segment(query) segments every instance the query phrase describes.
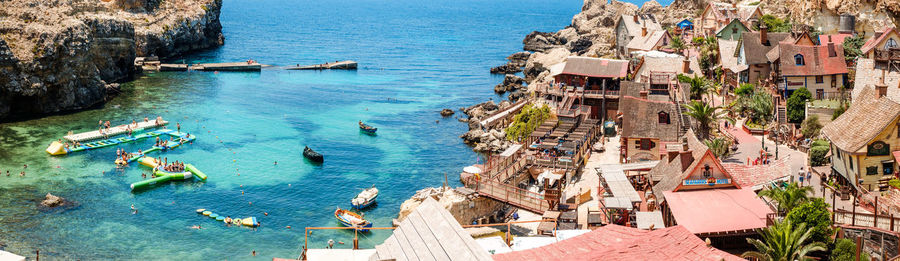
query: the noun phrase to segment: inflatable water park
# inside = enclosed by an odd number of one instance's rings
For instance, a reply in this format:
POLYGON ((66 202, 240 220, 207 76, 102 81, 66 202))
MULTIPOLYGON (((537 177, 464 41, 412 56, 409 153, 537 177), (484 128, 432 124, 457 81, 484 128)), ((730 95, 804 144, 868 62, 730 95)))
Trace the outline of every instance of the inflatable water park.
POLYGON ((188 163, 184 163, 184 171, 178 172, 171 172, 160 169, 164 163, 155 158, 145 156, 136 160, 142 165, 153 169, 153 178, 133 183, 130 186, 132 191, 149 188, 153 186, 171 181, 184 180, 189 180, 195 177, 200 180, 206 180, 208 176, 193 165, 188 163))
POLYGON ((231 219, 228 217, 214 213, 212 211, 200 208, 202 209, 196 209, 196 213, 202 215, 207 216, 217 221, 221 221, 226 223, 226 224, 247 226, 250 227, 256 227, 260 225, 256 217, 237 218, 231 219))
POLYGON ((75 134, 71 132, 63 137, 67 142, 62 142, 62 139, 57 141, 53 141, 45 151, 52 155, 64 155, 69 153, 101 148, 142 140, 150 137, 169 136, 173 138, 184 138, 189 135, 172 130, 165 129, 147 132, 135 135, 126 135, 125 137, 111 138, 112 137, 127 134, 132 134, 147 129, 165 126, 168 122, 159 117, 154 120, 150 121, 146 119, 141 122, 134 122, 127 124, 105 128, 101 128, 98 130, 75 134))

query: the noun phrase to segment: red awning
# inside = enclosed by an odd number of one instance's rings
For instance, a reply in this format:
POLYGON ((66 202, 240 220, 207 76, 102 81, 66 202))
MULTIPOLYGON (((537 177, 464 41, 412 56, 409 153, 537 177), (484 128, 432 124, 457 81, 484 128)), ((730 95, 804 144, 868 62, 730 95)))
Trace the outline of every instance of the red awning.
POLYGON ((893 156, 895 160, 895 162, 900 162, 900 150, 892 152, 893 156))

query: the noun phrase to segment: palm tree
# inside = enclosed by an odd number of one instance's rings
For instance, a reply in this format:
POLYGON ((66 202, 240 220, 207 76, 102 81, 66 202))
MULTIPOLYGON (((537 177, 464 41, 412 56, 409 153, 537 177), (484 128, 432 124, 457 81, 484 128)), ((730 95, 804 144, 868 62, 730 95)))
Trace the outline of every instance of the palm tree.
POLYGON ((734 121, 726 116, 727 112, 719 107, 718 106, 714 107, 710 106, 706 103, 698 101, 692 101, 691 103, 683 105, 687 109, 686 114, 694 119, 698 124, 699 133, 701 139, 707 139, 709 136, 709 129, 716 127, 712 124, 716 124, 723 119, 730 121, 734 121))
POLYGON ((820 251, 827 251, 826 245, 821 242, 813 242, 806 244, 813 229, 807 229, 805 223, 801 223, 798 227, 793 227, 790 220, 784 220, 766 228, 757 231, 763 239, 747 238, 748 243, 752 244, 758 251, 747 251, 741 257, 746 258, 751 257, 759 260, 772 261, 793 260, 813 260, 807 256, 810 252, 820 251))
POLYGON ((809 194, 813 191, 812 187, 800 187, 796 182, 792 182, 783 188, 779 187, 769 188, 759 192, 758 195, 762 197, 766 197, 776 202, 780 213, 785 214, 789 212, 798 206, 809 200, 809 194))
POLYGON ((712 138, 714 139, 705 140, 704 143, 709 149, 717 158, 721 159, 727 156, 730 152, 730 148, 731 144, 727 139, 723 138, 712 138))
POLYGON ((678 53, 682 53, 687 47, 684 42, 680 36, 674 36, 669 43, 669 48, 670 48, 674 50, 678 53))
POLYGON ((701 99, 702 95, 710 91, 713 87, 708 81, 708 80, 701 76, 697 76, 689 77, 680 73, 677 77, 680 82, 687 83, 689 84, 689 93, 690 99, 695 100, 701 99))

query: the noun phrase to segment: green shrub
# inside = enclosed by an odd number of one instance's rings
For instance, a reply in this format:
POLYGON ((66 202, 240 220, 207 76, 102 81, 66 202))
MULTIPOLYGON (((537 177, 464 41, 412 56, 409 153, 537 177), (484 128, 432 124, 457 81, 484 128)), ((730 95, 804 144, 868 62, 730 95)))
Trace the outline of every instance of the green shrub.
POLYGON ((894 178, 892 178, 892 179, 888 181, 888 184, 893 187, 899 189, 900 189, 900 179, 894 178))
POLYGON ((817 242, 829 242, 832 234, 833 234, 831 215, 829 211, 830 206, 821 198, 813 198, 808 201, 801 204, 790 211, 786 218, 794 224, 806 223, 808 228, 809 228, 813 231, 810 235, 810 241, 817 242))
POLYGON ((819 139, 812 142, 810 146, 811 148, 814 147, 822 147, 822 146, 826 147, 830 147, 830 143, 826 140, 819 139))
POLYGON ((740 87, 736 88, 734 92, 736 96, 742 96, 749 95, 753 93, 755 88, 753 84, 747 83, 744 83, 740 84, 740 87))
POLYGON ((833 111, 832 120, 835 120, 847 110, 848 106, 845 104, 840 106, 833 111))
POLYGON ((801 131, 804 137, 812 139, 818 137, 821 129, 824 127, 819 121, 818 115, 813 114, 804 120, 801 125, 801 131))
POLYGON ((821 166, 827 163, 829 159, 825 156, 829 150, 829 146, 818 146, 816 147, 811 147, 809 151, 809 158, 811 166, 821 166))
MULTIPOLYGON (((846 238, 839 238, 836 242, 831 254, 829 260, 836 261, 851 261, 856 260, 855 255, 857 247, 855 242, 853 240, 846 238)), ((860 260, 871 260, 869 255, 863 251, 860 255, 860 260)))

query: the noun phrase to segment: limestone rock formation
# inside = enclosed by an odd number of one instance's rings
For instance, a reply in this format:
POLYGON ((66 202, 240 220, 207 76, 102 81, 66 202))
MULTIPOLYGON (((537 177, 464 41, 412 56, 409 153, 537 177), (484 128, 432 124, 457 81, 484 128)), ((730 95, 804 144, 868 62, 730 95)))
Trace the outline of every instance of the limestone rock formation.
POLYGON ((515 73, 520 72, 522 71, 521 66, 519 66, 510 62, 506 64, 491 68, 490 72, 494 74, 511 74, 515 73))
POLYGON ((452 116, 455 112, 453 110, 445 108, 440 113, 443 117, 447 117, 452 116))
POLYGON ((495 86, 494 91, 497 93, 503 93, 520 89, 524 88, 523 84, 525 81, 524 79, 518 76, 511 74, 506 74, 504 78, 503 82, 495 86))
POLYGON ((107 1, 85 0, 54 1, 19 0, 15 1, 4 1, 0 8, 0 69, 0 116, 0 120, 13 117, 23 118, 50 113, 87 108, 106 101, 108 84, 130 80, 136 72, 133 65, 134 57, 155 55, 163 58, 181 54, 194 50, 221 45, 224 41, 219 20, 220 0, 196 0, 174 1, 146 0, 121 0, 107 1))
POLYGON ((51 194, 52 193, 47 193, 44 200, 41 203, 42 206, 51 208, 56 207, 57 207, 69 204, 69 201, 61 197, 56 196, 51 194))
POLYGON ((398 221, 402 221, 417 207, 428 197, 434 198, 446 209, 450 212, 455 219, 461 224, 470 224, 477 218, 489 215, 502 207, 502 204, 497 201, 484 197, 472 198, 465 195, 454 189, 430 188, 426 188, 416 192, 412 197, 401 204, 401 209, 398 215, 398 221))

